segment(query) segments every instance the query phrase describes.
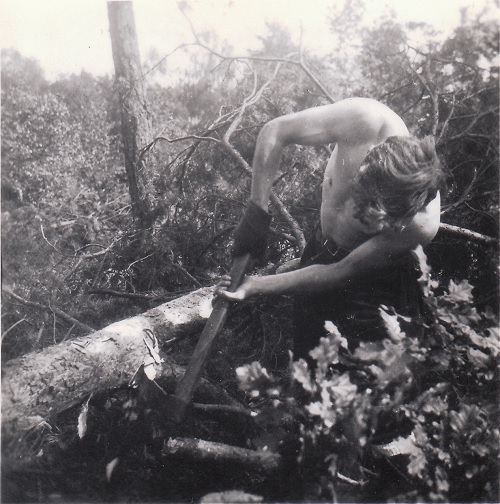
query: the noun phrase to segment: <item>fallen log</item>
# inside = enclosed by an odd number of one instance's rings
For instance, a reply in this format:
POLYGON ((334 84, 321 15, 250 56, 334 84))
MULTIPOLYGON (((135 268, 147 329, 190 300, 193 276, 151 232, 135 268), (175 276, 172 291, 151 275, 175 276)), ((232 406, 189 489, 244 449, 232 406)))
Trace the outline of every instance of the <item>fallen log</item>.
MULTIPOLYGON (((200 330, 211 311, 212 288, 203 288, 152 309, 140 315, 114 323, 96 332, 12 359, 2 366, 2 441, 23 432, 82 400, 93 393, 119 387, 129 382, 148 356, 158 360, 158 355, 152 355, 155 342, 151 340, 151 335, 157 339, 157 344, 161 348, 162 343, 187 334, 193 334, 200 330)), ((163 364, 155 363, 160 375, 182 377, 183 369, 166 356, 163 364)))
POLYGON ((265 471, 273 471, 279 468, 281 461, 280 455, 271 451, 263 450, 258 451, 229 445, 221 443, 192 438, 171 438, 164 444, 162 452, 164 456, 176 456, 191 460, 235 464, 233 463, 241 464, 253 469, 259 469, 265 471))

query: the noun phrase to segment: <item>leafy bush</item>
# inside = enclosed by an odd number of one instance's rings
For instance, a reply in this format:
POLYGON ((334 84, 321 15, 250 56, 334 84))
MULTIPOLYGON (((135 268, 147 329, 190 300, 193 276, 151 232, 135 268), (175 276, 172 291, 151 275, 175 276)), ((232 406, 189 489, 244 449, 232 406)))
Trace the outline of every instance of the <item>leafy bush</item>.
POLYGON ((395 499, 407 502, 493 501, 498 499, 498 479, 496 461, 500 445, 500 433, 497 422, 497 397, 498 373, 496 361, 500 349, 498 323, 488 312, 479 314, 473 304, 472 288, 468 281, 452 282, 438 295, 439 284, 430 278, 425 256, 421 253, 423 274, 421 279, 434 320, 428 325, 422 338, 402 329, 401 318, 384 307, 379 308, 387 330, 387 338, 380 342, 364 342, 353 352, 348 351, 346 341, 331 322, 326 322, 327 334, 310 354, 314 362, 313 368, 302 359, 292 363, 290 383, 284 385, 256 362, 237 369, 241 389, 248 392, 259 413, 258 418, 263 435, 255 441, 257 446, 278 449, 284 454, 292 452, 289 447, 299 435, 298 457, 290 462, 297 465, 297 472, 308 485, 303 490, 308 498, 323 498, 342 491, 342 486, 350 485, 370 499, 395 499))

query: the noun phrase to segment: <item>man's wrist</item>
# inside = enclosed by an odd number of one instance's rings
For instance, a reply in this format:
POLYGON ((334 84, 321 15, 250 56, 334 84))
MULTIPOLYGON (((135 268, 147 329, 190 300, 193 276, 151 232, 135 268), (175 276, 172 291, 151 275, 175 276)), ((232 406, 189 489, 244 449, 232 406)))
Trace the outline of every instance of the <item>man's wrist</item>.
POLYGON ((239 256, 249 252, 255 258, 263 258, 267 244, 266 238, 269 228, 271 219, 271 215, 260 207, 251 200, 248 203, 242 218, 234 231, 233 235, 234 243, 231 252, 233 256, 239 256))
POLYGON ((264 226, 262 227, 268 228, 272 217, 271 216, 266 207, 258 203, 253 200, 249 200, 247 206, 247 213, 250 218, 255 222, 259 224, 259 227, 264 226))
POLYGON ((275 274, 270 276, 252 276, 247 278, 248 282, 248 289, 247 291, 249 295, 269 295, 276 294, 275 289, 275 284, 273 281, 275 274))
POLYGON ((269 214, 269 207, 268 200, 264 197, 260 198, 256 197, 251 197, 248 201, 248 205, 252 204, 253 205, 261 210, 267 214, 269 214))

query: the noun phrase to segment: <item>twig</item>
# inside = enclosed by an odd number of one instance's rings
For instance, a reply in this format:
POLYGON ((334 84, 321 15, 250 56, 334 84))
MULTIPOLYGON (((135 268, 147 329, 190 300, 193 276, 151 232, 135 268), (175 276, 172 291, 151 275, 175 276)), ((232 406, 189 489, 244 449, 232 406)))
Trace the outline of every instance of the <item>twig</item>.
POLYGON ((51 243, 50 242, 46 237, 44 231, 43 225, 40 225, 42 236, 48 245, 56 251, 56 252, 61 253, 55 246, 51 243))
POLYGON ((107 254, 122 238, 121 236, 115 240, 107 247, 103 245, 99 244, 89 244, 82 247, 76 251, 72 254, 66 253, 60 250, 53 244, 49 241, 45 235, 43 225, 41 225, 41 230, 42 236, 48 245, 56 251, 60 255, 67 257, 83 259, 90 259, 98 257, 107 254), (91 247, 100 247, 103 249, 98 252, 90 254, 78 255, 79 251, 91 247))
POLYGON ((170 266, 174 267, 176 269, 181 272, 186 276, 198 287, 202 287, 201 283, 195 278, 186 270, 181 266, 172 262, 170 262, 170 266))
POLYGON ((460 133, 449 137, 445 141, 449 142, 455 141, 469 135, 472 128, 484 117, 490 114, 496 114, 496 109, 490 109, 477 115, 474 118, 465 128, 461 129, 460 133))
POLYGON ((27 322, 27 319, 23 317, 23 318, 17 321, 2 334, 1 339, 3 342, 4 337, 19 324, 25 321, 27 322))
POLYGON ((148 294, 134 293, 125 292, 112 290, 113 289, 93 289, 89 291, 88 290, 87 294, 102 294, 111 295, 117 297, 132 299, 154 300, 156 297, 148 294))
POLYGON ((153 256, 154 253, 150 253, 144 257, 136 260, 129 264, 128 268, 127 266, 127 271, 129 271, 134 264, 141 262, 146 259, 152 256, 153 256))
POLYGON ((53 313, 55 315, 87 332, 93 332, 96 330, 94 328, 77 320, 60 309, 55 307, 50 307, 37 302, 27 300, 16 294, 8 289, 4 288, 3 291, 16 300, 27 306, 31 306, 45 311, 53 313))
POLYGON ((109 295, 119 297, 131 299, 140 299, 150 301, 156 301, 161 300, 168 301, 173 300, 182 296, 189 293, 193 292, 192 288, 156 295, 152 294, 134 293, 120 291, 116 291, 111 289, 94 289, 87 291, 87 294, 105 295, 109 295))
POLYGON ((51 310, 53 318, 53 340, 54 344, 57 344, 56 337, 56 315, 54 311, 50 305, 49 304, 49 309, 51 310))
POLYGON ((355 486, 361 487, 366 485, 367 481, 358 481, 348 477, 344 475, 337 471, 336 476, 339 480, 352 485, 355 486))
POLYGON ((251 410, 240 407, 227 405, 215 404, 209 404, 193 403, 192 405, 194 409, 200 411, 208 413, 214 413, 235 414, 249 417, 253 417, 257 415, 257 413, 251 410))
MULTIPOLYGON (((39 344, 43 333, 43 331, 45 327, 45 323, 46 322, 42 321, 40 328, 37 335, 36 342, 37 346, 39 344)), ((73 325, 71 328, 72 328, 75 326, 73 325)))
POLYGON ((409 59, 408 54, 406 54, 408 60, 409 68, 411 72, 419 81, 423 87, 427 92, 432 104, 432 114, 433 118, 431 131, 433 136, 436 137, 439 120, 439 93, 436 94, 429 84, 428 79, 424 79, 423 74, 426 69, 428 62, 424 62, 421 66, 422 70, 422 74, 417 71, 413 66, 411 61, 409 59))
POLYGON ((86 254, 79 256, 76 255, 77 250, 74 255, 74 256, 79 258, 80 259, 89 259, 99 257, 108 253, 122 238, 120 237, 112 242, 108 247, 104 247, 103 245, 97 244, 90 244, 85 246, 78 250, 81 250, 92 246, 104 248, 103 250, 90 254, 86 254))
POLYGON ((61 342, 62 342, 66 341, 73 329, 74 329, 75 325, 74 323, 66 333, 61 342))
POLYGON ((456 96, 454 95, 453 94, 452 99, 451 108, 449 113, 443 123, 440 134, 436 140, 436 144, 440 144, 441 141, 448 128, 449 123, 452 118, 453 114, 455 110, 456 100, 456 96))

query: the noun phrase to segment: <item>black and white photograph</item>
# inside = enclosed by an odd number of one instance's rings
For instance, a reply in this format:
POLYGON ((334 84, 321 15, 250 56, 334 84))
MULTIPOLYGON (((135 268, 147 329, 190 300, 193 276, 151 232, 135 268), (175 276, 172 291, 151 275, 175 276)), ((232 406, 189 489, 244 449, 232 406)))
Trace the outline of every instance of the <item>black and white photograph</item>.
POLYGON ((500 0, 0 0, 1 92, 1 502, 30 504, 157 503, 492 503, 500 501, 499 150, 500 0))

